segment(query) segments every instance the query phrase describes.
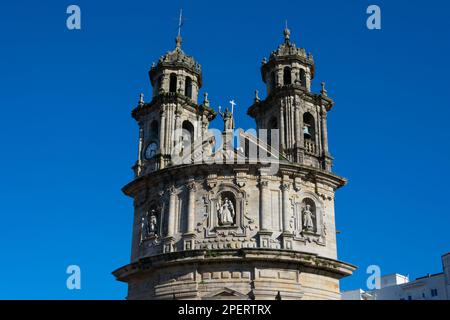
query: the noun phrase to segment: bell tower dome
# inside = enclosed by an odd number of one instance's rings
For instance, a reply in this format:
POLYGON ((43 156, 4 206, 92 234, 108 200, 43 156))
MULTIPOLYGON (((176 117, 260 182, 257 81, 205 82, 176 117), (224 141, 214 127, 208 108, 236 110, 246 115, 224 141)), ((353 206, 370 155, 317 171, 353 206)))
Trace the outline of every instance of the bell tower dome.
POLYGON ((305 48, 298 48, 291 40, 290 30, 286 27, 284 31, 284 42, 274 51, 270 55, 269 59, 263 58, 261 69, 262 80, 266 84, 267 96, 263 101, 256 97, 254 103, 248 110, 248 114, 256 120, 257 129, 279 130, 279 151, 288 161, 312 166, 331 171, 332 159, 328 151, 327 126, 327 113, 332 107, 334 103, 327 95, 323 83, 320 94, 313 93, 311 86, 315 73, 315 64, 311 53, 306 53, 305 48))
POLYGON ((203 103, 198 104, 198 97, 199 91, 202 86, 202 80, 201 65, 181 49, 182 39, 179 33, 176 39, 176 47, 159 58, 158 63, 153 63, 148 73, 153 90, 152 99, 149 103, 144 101, 142 93, 138 106, 131 112, 139 127, 139 146, 138 159, 134 168, 135 173, 138 177, 147 173, 162 169, 172 165, 174 156, 178 157, 189 152, 194 141, 202 141, 207 133, 209 124, 216 114, 210 106, 206 92, 203 103))
POLYGON ((153 97, 163 93, 177 93, 184 96, 193 102, 197 104, 198 93, 202 85, 202 81, 201 66, 195 61, 193 57, 186 55, 181 48, 182 40, 180 34, 176 39, 176 45, 175 49, 160 57, 158 63, 153 65, 149 72, 150 79, 153 89, 153 97))

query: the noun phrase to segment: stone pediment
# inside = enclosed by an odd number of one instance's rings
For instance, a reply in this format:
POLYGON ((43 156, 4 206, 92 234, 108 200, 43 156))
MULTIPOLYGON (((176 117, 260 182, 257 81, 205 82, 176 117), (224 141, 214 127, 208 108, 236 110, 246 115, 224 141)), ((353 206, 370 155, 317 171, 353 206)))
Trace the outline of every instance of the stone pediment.
POLYGON ((221 300, 227 299, 234 300, 249 300, 249 296, 241 293, 235 290, 225 287, 218 290, 204 296, 203 299, 212 300, 216 300, 214 299, 221 300))

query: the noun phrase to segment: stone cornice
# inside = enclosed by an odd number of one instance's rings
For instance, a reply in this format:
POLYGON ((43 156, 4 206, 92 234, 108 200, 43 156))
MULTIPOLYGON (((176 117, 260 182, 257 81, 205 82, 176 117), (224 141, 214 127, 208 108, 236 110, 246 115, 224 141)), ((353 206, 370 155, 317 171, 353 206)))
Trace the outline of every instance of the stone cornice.
POLYGON ((357 267, 348 263, 320 256, 316 254, 297 251, 273 249, 243 248, 241 249, 229 249, 197 250, 181 251, 156 255, 142 258, 114 271, 113 274, 119 281, 127 281, 135 275, 143 271, 149 272, 162 267, 186 265, 188 264, 217 263, 222 264, 226 262, 235 263, 241 261, 263 263, 267 265, 288 266, 291 268, 295 265, 299 268, 301 272, 320 273, 338 279, 352 274, 357 267))
POLYGON ((132 116, 135 120, 139 122, 141 116, 145 114, 149 111, 163 104, 170 103, 174 103, 182 105, 185 107, 189 107, 192 108, 192 111, 196 111, 199 114, 206 116, 209 121, 211 121, 215 118, 217 114, 214 109, 210 107, 203 104, 199 105, 195 103, 190 99, 182 94, 176 93, 161 93, 153 98, 151 102, 142 104, 138 106, 132 110, 132 116))
MULTIPOLYGON (((150 178, 153 186, 164 182, 173 180, 173 177, 183 177, 187 175, 203 176, 205 179, 209 174, 213 174, 219 172, 226 172, 228 168, 233 174, 236 169, 245 169, 249 172, 254 172, 254 178, 259 177, 260 169, 267 166, 260 163, 242 164, 186 164, 166 167, 166 168, 148 174, 135 179, 123 187, 122 191, 127 195, 131 197, 144 187, 147 187, 150 178)), ((292 177, 300 177, 303 179, 312 179, 316 182, 328 185, 334 189, 338 189, 347 183, 346 179, 330 172, 309 166, 283 161, 278 161, 279 171, 275 176, 280 177, 283 175, 288 175, 292 177)))
POLYGON ((316 105, 321 105, 325 106, 326 110, 330 111, 334 105, 334 101, 330 98, 326 96, 319 94, 312 93, 307 91, 305 87, 297 84, 290 84, 292 85, 283 86, 275 88, 269 96, 265 100, 261 100, 256 102, 248 108, 247 114, 255 119, 257 113, 262 111, 275 105, 283 98, 287 96, 299 96, 306 101, 312 103, 316 105))

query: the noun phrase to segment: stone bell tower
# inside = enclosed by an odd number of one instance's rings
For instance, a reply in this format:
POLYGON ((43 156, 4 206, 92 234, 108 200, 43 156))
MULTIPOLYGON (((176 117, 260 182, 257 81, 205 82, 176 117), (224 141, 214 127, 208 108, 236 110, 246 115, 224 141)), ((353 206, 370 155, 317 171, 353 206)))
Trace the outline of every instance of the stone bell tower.
POLYGON ((198 94, 202 84, 201 66, 190 56, 186 55, 181 48, 182 39, 179 34, 176 39, 176 47, 159 58, 158 62, 153 64, 149 72, 149 76, 153 90, 152 100, 148 103, 144 102, 142 93, 138 106, 134 109, 132 114, 139 125, 139 145, 138 160, 134 168, 136 175, 140 175, 142 171, 153 171, 167 167, 170 163, 173 155, 180 156, 184 149, 189 148, 193 141, 202 140, 208 129, 209 122, 215 117, 215 113, 210 107, 206 92, 203 104, 198 104, 198 94))
POLYGON ((284 31, 284 42, 276 50, 271 53, 269 60, 264 57, 261 68, 261 75, 267 89, 267 97, 263 102, 256 96, 254 105, 248 109, 248 114, 256 120, 257 129, 279 129, 280 151, 288 160, 298 163, 311 165, 327 170, 331 170, 332 159, 328 151, 327 128, 327 112, 333 107, 333 101, 327 97, 326 91, 322 82, 322 90, 320 95, 316 95, 311 92, 311 86, 315 73, 315 66, 312 54, 308 53, 302 48, 298 48, 290 39, 290 30, 286 27, 284 31))

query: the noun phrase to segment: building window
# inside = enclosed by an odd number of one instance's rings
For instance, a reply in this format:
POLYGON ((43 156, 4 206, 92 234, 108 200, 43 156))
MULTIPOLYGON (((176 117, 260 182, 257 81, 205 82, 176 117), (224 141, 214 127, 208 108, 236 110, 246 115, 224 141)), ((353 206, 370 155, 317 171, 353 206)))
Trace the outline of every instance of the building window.
POLYGON ((279 129, 278 128, 278 122, 277 118, 273 117, 269 120, 267 128, 267 143, 270 148, 272 145, 272 135, 277 136, 278 136, 273 130, 279 129))
POLYGON ((169 92, 174 93, 176 93, 177 87, 177 78, 176 74, 172 73, 171 75, 170 73, 170 79, 169 92))
POLYGON ((275 89, 276 85, 276 79, 275 74, 276 73, 272 72, 270 74, 270 87, 271 89, 275 89))
POLYGON ((158 127, 159 129, 158 121, 154 120, 154 122, 153 120, 150 126, 150 133, 152 137, 157 138, 158 138, 159 134, 159 132, 158 127))
POLYGON ((285 67, 283 73, 283 81, 284 85, 290 85, 292 83, 291 78, 291 68, 287 67, 285 67))
POLYGON ((409 295, 408 298, 408 300, 412 300, 412 296, 409 295))
POLYGON ((431 289, 431 295, 432 297, 436 297, 438 294, 438 293, 437 289, 431 289))
POLYGON ((186 77, 185 84, 185 96, 189 97, 187 98, 192 98, 192 79, 190 77, 186 77))
POLYGON ((181 138, 182 142, 182 154, 185 154, 185 150, 189 151, 187 152, 192 152, 192 149, 194 141, 194 127, 191 122, 186 120, 182 124, 182 134, 181 138))
POLYGON ((306 87, 306 73, 304 69, 300 69, 300 82, 301 86, 306 87))

